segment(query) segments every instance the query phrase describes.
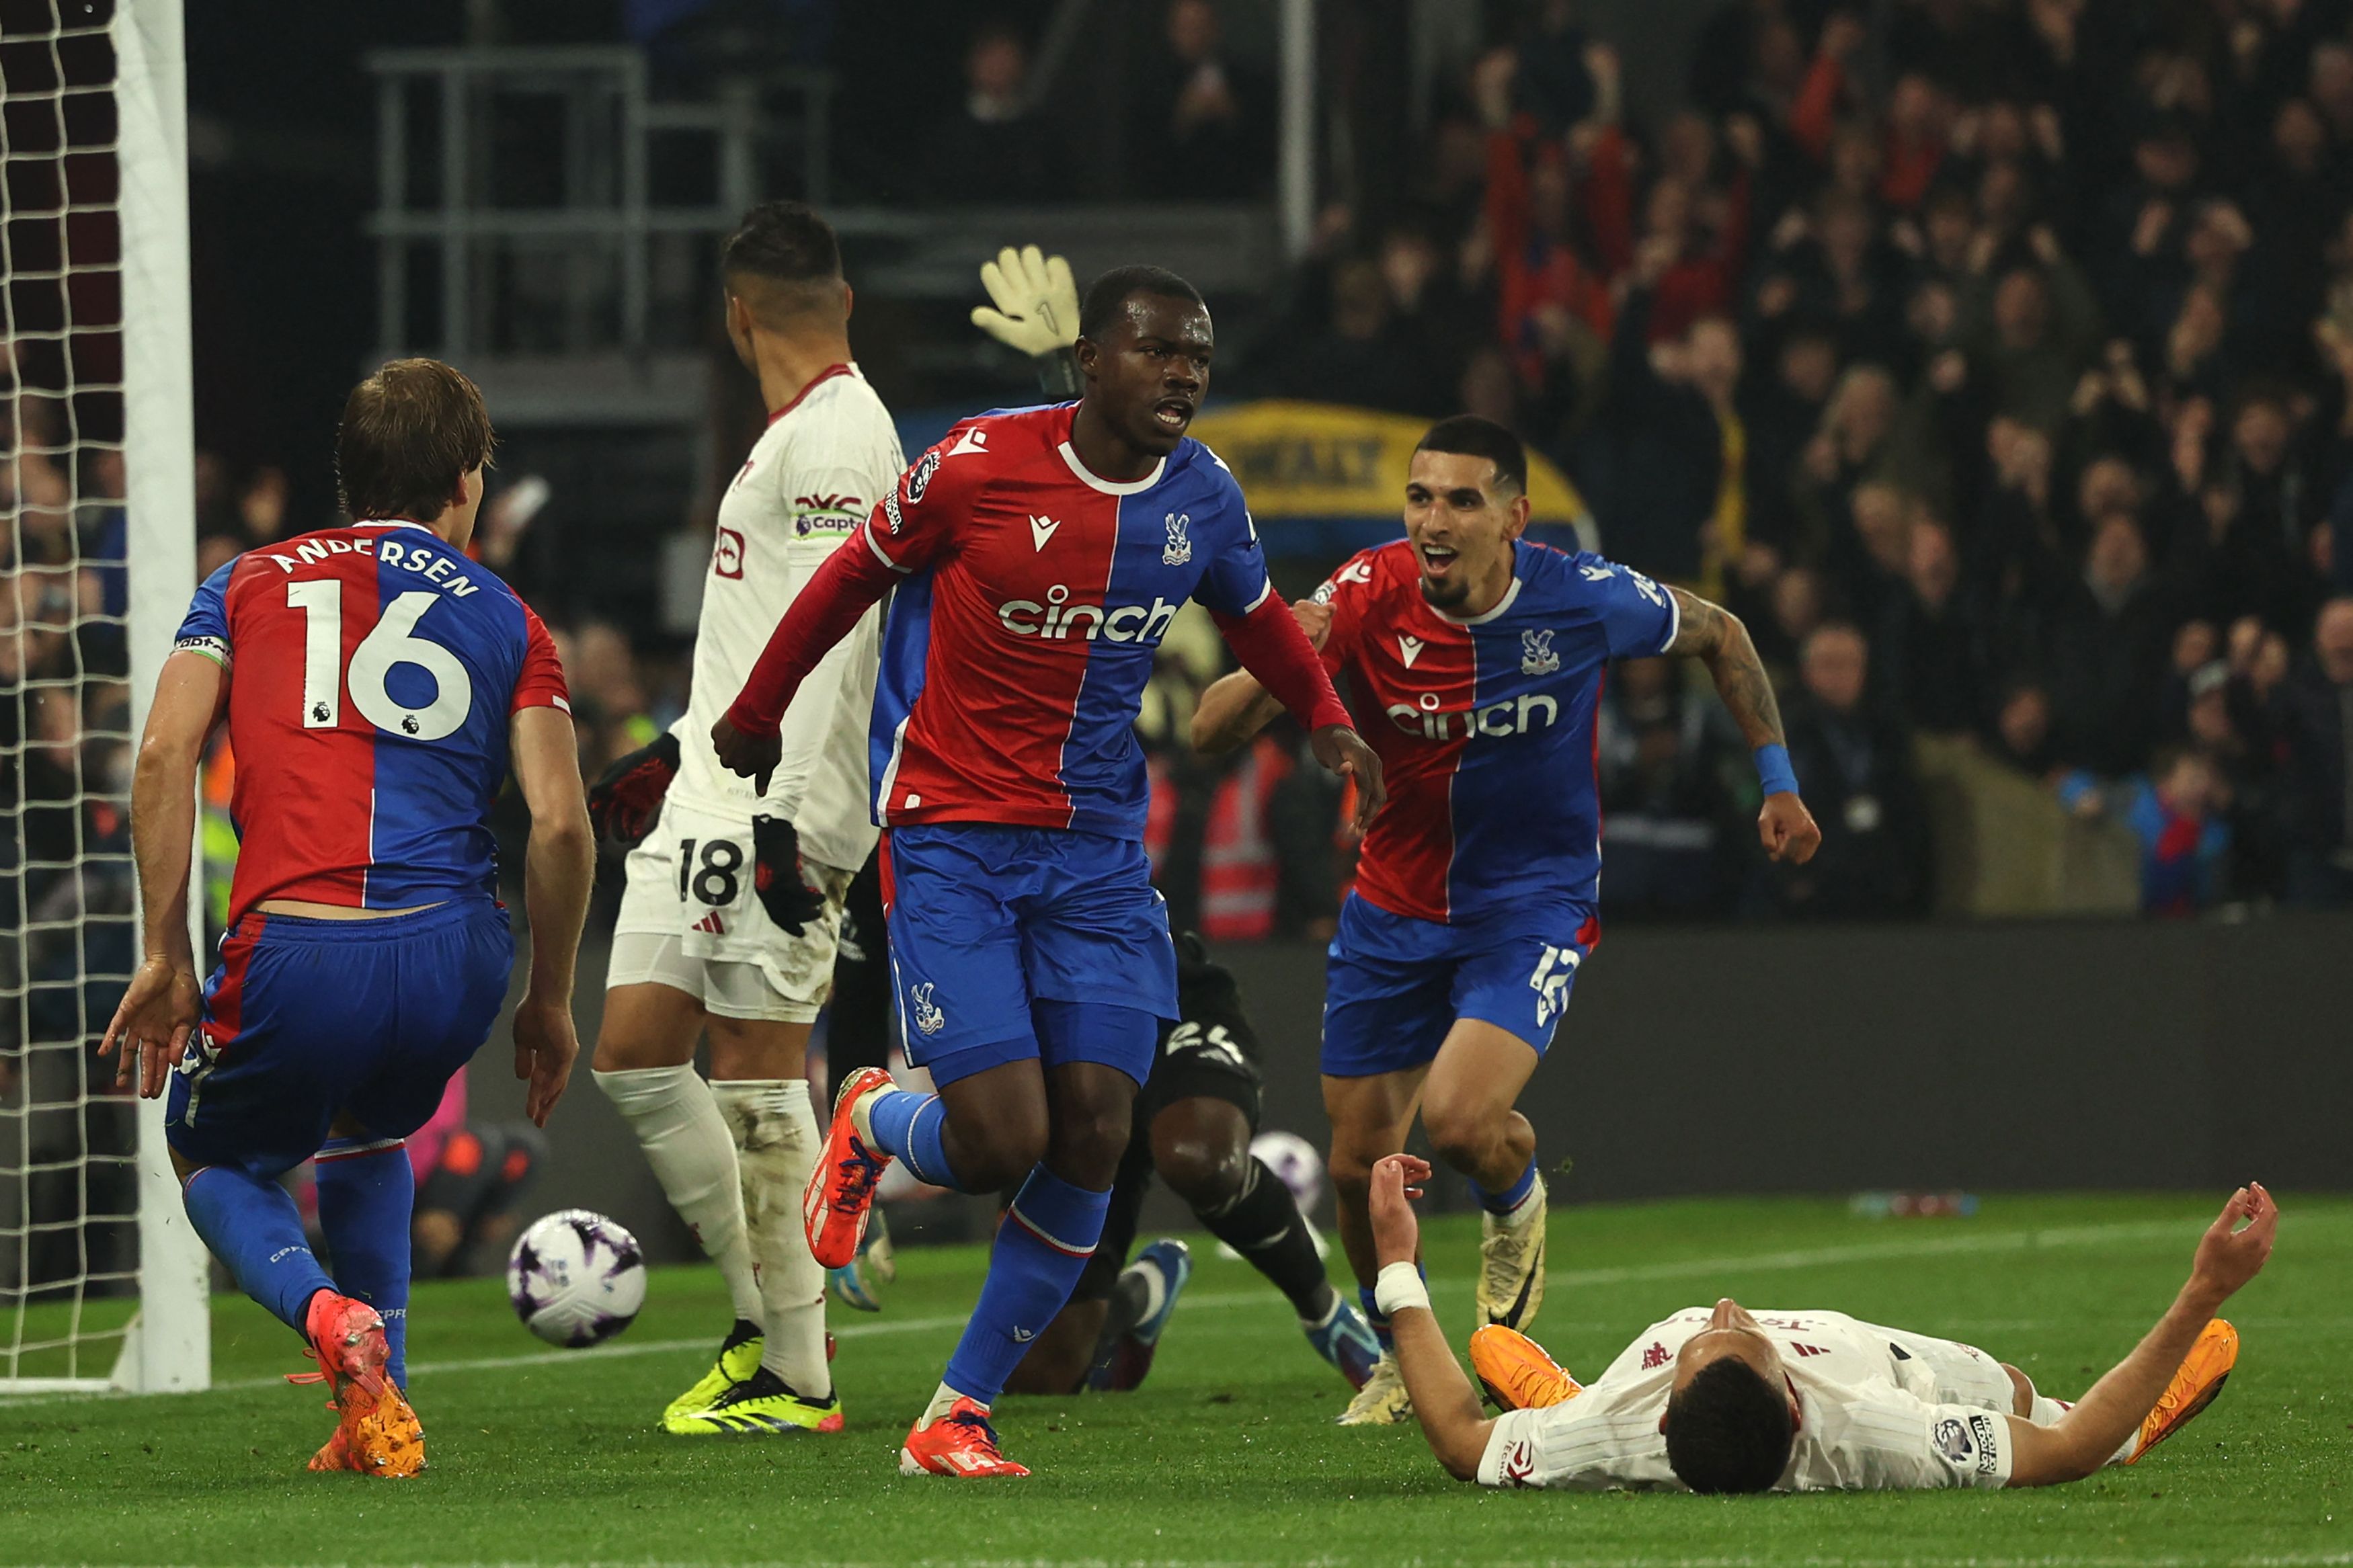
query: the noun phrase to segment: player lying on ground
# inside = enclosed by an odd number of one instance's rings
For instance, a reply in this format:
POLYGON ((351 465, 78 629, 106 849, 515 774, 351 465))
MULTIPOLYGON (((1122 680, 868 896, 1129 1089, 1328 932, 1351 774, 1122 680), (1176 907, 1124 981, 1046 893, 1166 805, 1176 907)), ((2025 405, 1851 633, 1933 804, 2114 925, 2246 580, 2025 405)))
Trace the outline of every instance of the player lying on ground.
POLYGON ((1505 1415, 1488 1420, 1431 1313, 1418 1268, 1418 1225, 1410 1205, 1430 1167, 1411 1156, 1394 1155, 1376 1165, 1370 1195, 1383 1305, 1391 1315, 1403 1373, 1428 1442, 1450 1475, 1485 1485, 1593 1489, 1680 1487, 1704 1492, 2040 1486, 2084 1479, 2108 1464, 2132 1464, 2200 1412, 2219 1392, 2237 1358, 2237 1331, 2215 1313, 2263 1268, 2276 1237, 2277 1207, 2259 1183, 2237 1190, 2199 1244, 2189 1277, 2169 1309, 2133 1352, 2073 1405, 2040 1394, 2024 1373, 1967 1345, 1814 1310, 1750 1312, 1730 1299, 1682 1311, 1643 1331, 1595 1383, 1581 1388, 1526 1338, 1499 1326, 1479 1330, 1471 1344, 1473 1367, 1505 1415))
POLYGON ((852 301, 833 230, 807 206, 778 201, 752 209, 722 254, 728 330, 740 359, 757 377, 770 422, 723 498, 699 620, 690 709, 654 746, 615 763, 591 795, 601 830, 631 846, 594 1062, 596 1081, 632 1128, 668 1197, 726 1279, 734 1317, 712 1369, 667 1406, 661 1426, 672 1435, 840 1430, 843 1417, 825 1354, 824 1273, 811 1256, 797 1206, 823 1142, 807 1084, 806 1046, 830 984, 844 896, 877 841, 867 802, 866 736, 880 641, 880 614, 863 615, 816 668, 782 734, 776 763, 756 788, 721 767, 703 737, 748 673, 779 618, 904 466, 890 414, 851 362, 847 330, 852 301), (692 1065, 698 1037, 709 1034, 710 1082, 692 1065))
MULTIPOLYGON (((1593 734, 1608 660, 1662 655, 1700 658, 1755 752, 1765 794, 1757 831, 1771 857, 1803 863, 1820 844, 1820 832, 1798 795, 1773 690, 1742 623, 1716 605, 1586 552, 1571 555, 1528 542, 1527 462, 1519 438, 1493 422, 1464 415, 1434 425, 1412 455, 1405 495, 1405 538, 1356 555, 1296 611, 1332 672, 1345 674, 1389 779, 1391 796, 1367 832, 1329 957, 1322 1058, 1339 1230, 1377 1333, 1390 1342, 1371 1294, 1376 1274, 1365 1194, 1372 1163, 1402 1148, 1417 1111, 1440 1159, 1472 1180, 1485 1212, 1476 1309, 1482 1322, 1525 1327, 1542 1302, 1546 1207, 1531 1123, 1514 1106, 1556 1029, 1579 969, 1599 939, 1599 814, 1593 734)), ((1193 718, 1193 743, 1212 752, 1244 744, 1277 710, 1257 681, 1244 671, 1213 684, 1193 718)), ((1393 1424, 1411 1416, 1392 1354, 1341 1415, 1345 1424, 1393 1424)))
POLYGON ((875 804, 888 840, 890 952, 910 1056, 931 1071, 938 1094, 904 1093, 871 1068, 846 1080, 805 1212, 817 1258, 831 1268, 853 1257, 877 1179, 892 1157, 932 1184, 988 1193, 1018 1185, 976 1309, 940 1386, 902 1447, 903 1471, 977 1477, 1026 1474, 1000 1453, 987 1411, 1030 1342, 1062 1307, 1097 1238, 1162 1019, 1176 1018, 1175 952, 1141 843, 1147 783, 1133 726, 1161 637, 1187 598, 1201 597, 1241 658, 1302 721, 1324 765, 1356 776, 1367 814, 1382 796, 1377 759, 1349 723, 1314 651, 1273 589, 1238 487, 1220 461, 1184 435, 1208 385, 1212 325, 1196 290, 1170 272, 1126 268, 1096 281, 1082 307, 1080 402, 969 419, 924 454, 793 605, 712 741, 735 772, 764 778, 780 754, 776 725, 822 655, 894 585, 873 721, 875 804))
POLYGON ((1104 1391, 1128 1391, 1142 1382, 1192 1266, 1184 1243, 1163 1238, 1124 1269, 1145 1194, 1155 1173, 1191 1207, 1204 1227, 1253 1265, 1289 1300, 1313 1348, 1355 1386, 1368 1378, 1379 1350, 1358 1310, 1332 1289, 1313 1231, 1286 1184, 1250 1152, 1261 1118, 1260 1041, 1242 1010, 1234 976, 1210 960, 1196 932, 1177 938, 1177 995, 1181 1022, 1162 1028, 1159 1055, 1136 1100, 1130 1140, 1113 1188, 1103 1236, 1064 1308, 1031 1347, 1006 1388, 1008 1393, 1063 1394, 1085 1385, 1104 1391))
POLYGON ((249 1295, 305 1337, 341 1412, 338 1428, 310 1467, 405 1477, 423 1467, 422 1432, 404 1395, 414 1178, 402 1140, 433 1115, 448 1081, 485 1041, 507 994, 514 947, 498 890, 489 811, 512 766, 533 819, 524 872, 533 964, 514 1020, 516 1076, 528 1079, 527 1113, 541 1126, 565 1088, 577 1049, 570 1007, 577 945, 593 877, 593 852, 563 673, 547 630, 501 581, 466 556, 494 436, 475 386, 446 364, 408 359, 389 363, 355 388, 344 408, 335 455, 343 505, 355 521, 240 555, 203 584, 160 675, 137 762, 132 809, 146 953, 100 1048, 121 1051, 118 1079, 153 1099, 170 1082, 166 1132, 192 1226, 249 1295), (186 921, 196 772, 209 731, 225 715, 237 761, 234 809, 241 842, 220 962, 200 994, 186 921), (335 1271, 321 1269, 280 1175, 316 1153, 318 1215, 335 1271))

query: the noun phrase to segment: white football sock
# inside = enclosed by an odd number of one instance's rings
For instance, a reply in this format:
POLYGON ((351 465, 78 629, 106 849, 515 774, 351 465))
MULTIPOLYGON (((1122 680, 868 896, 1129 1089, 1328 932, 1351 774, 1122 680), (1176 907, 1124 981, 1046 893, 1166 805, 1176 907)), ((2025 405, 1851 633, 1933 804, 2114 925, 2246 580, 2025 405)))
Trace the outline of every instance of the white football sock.
POLYGON ((817 1164, 823 1140, 803 1079, 714 1080, 710 1087, 734 1142, 741 1175, 742 1199, 766 1327, 762 1364, 804 1397, 818 1401, 830 1394, 831 1381, 824 1350, 826 1276, 809 1248, 802 1211, 803 1191, 817 1164))
POLYGON ((762 1296, 756 1283, 743 1206, 735 1146, 710 1088, 691 1064, 673 1067, 593 1072, 596 1083, 633 1131, 666 1196, 725 1279, 737 1320, 763 1323, 762 1296))
MULTIPOLYGON (((930 1403, 915 1425, 918 1431, 948 1414, 957 1401, 965 1396, 944 1382, 938 1386, 930 1403)), ((989 1407, 983 1404, 982 1408, 986 1412, 989 1407)))

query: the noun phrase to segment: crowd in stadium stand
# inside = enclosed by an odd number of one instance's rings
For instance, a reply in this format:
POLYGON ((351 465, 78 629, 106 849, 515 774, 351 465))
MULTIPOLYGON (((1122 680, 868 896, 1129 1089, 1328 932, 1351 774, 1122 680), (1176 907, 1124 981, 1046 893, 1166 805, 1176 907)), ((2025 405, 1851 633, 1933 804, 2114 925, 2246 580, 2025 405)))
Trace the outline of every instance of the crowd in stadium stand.
POLYGON ((2110 824, 2137 846, 2142 907, 2178 913, 2235 899, 2353 903, 2353 47, 2342 3, 2150 5, 1926 0, 1861 14, 1791 0, 1729 0, 1705 23, 1688 61, 1688 109, 1651 117, 1624 100, 1618 54, 1556 3, 1473 64, 1439 113, 1408 195, 1376 212, 1335 208, 1251 382, 1265 391, 1437 415, 1461 405, 1511 422, 1564 464, 1597 513, 1606 552, 1735 607, 1782 678, 1798 772, 1828 840, 1807 875, 1767 877, 1740 848, 1736 742, 1677 673, 1635 667, 1613 683, 1603 738, 1610 820, 1604 909, 1891 917, 1929 910, 1936 898, 1926 805, 1948 759, 1994 763, 2041 783, 2068 817, 2110 824))
MULTIPOLYGON (((1509 422, 1562 466, 1591 507, 1605 552, 1726 602, 1746 619, 1781 685, 1798 771, 1828 841, 1802 874, 1766 868, 1746 829, 1756 787, 1737 738, 1686 668, 1633 664, 1612 677, 1599 735, 1608 818, 1604 912, 1619 916, 1886 918, 1941 912, 2129 907, 2182 914, 2236 901, 2353 904, 2353 548, 2334 548, 2353 515, 2353 27, 2343 0, 2156 7, 2067 0, 1910 0, 1864 16, 1801 0, 1727 0, 1697 34, 1679 110, 1628 103, 1616 50, 1548 0, 1442 85, 1409 180, 1322 215, 1312 256, 1233 339, 1219 395, 1297 396, 1434 416, 1463 407, 1509 422)), ((1189 696, 1218 671, 1215 649, 1171 649, 1145 729, 1167 789, 1155 847, 1180 912, 1240 908, 1235 934, 1322 931, 1347 872, 1332 793, 1281 741, 1210 765, 1180 744, 1189 696)), ((1176 0, 1130 144, 1188 196, 1263 195, 1273 112, 1265 80, 1223 53, 1215 5, 1176 0)), ((1056 183, 1018 34, 984 25, 965 49, 966 99, 944 111, 940 137, 1006 154, 956 160, 964 199, 1050 196, 1056 183)), ((562 628, 591 767, 642 742, 679 700, 672 671, 639 660, 624 628, 585 619, 562 628)), ((206 562, 284 527, 284 477, 264 468, 233 486, 206 472, 206 562)))

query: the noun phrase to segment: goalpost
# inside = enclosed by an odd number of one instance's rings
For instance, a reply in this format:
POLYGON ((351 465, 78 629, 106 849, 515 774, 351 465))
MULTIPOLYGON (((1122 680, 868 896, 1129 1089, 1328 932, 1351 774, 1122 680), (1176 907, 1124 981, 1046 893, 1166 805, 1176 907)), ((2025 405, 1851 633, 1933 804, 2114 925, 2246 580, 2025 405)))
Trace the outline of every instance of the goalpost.
MULTIPOLYGON (((208 1262, 184 1214, 163 1139, 162 1102, 126 1100, 93 1051, 139 952, 128 822, 132 756, 155 679, 195 581, 184 45, 181 0, 50 1, 0 20, 0 1393, 197 1390, 210 1385, 208 1262)), ((191 900, 197 948, 202 953, 201 900, 191 900)))

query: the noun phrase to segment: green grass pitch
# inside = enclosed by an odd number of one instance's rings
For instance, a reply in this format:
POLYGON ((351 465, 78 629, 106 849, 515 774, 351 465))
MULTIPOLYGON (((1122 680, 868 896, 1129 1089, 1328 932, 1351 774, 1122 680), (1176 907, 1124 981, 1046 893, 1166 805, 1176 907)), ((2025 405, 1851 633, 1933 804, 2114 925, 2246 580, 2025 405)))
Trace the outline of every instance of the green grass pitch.
MULTIPOLYGON (((937 1375, 977 1281, 972 1248, 910 1253, 882 1316, 834 1313, 849 1430, 839 1438, 674 1440, 651 1429, 659 1406, 701 1371, 726 1312, 715 1276, 699 1268, 658 1272, 644 1317, 612 1347, 547 1352, 514 1322, 497 1280, 427 1286, 414 1302, 413 1394, 426 1424, 432 1469, 406 1484, 305 1474, 301 1464, 331 1426, 315 1391, 273 1381, 301 1364, 292 1338, 241 1299, 216 1303, 215 1392, 160 1398, 0 1399, 0 1563, 1193 1563, 1713 1564, 2133 1564, 2228 1561, 2276 1566, 2353 1561, 2353 1202, 2288 1195, 2273 1267, 2231 1309, 2244 1335, 2241 1366, 2220 1402, 2144 1464, 2059 1490, 1741 1499, 1485 1492, 1444 1479, 1414 1429, 1336 1429, 1345 1387, 1307 1349, 1284 1305, 1253 1273, 1197 1242, 1199 1267, 1145 1387, 1134 1394, 1005 1401, 997 1414, 1009 1451, 1039 1472, 1026 1483, 901 1479, 896 1443, 937 1375)), ((1970 1342, 2027 1368, 2047 1391, 2072 1397, 2128 1349, 2171 1298, 2214 1197, 1995 1197, 1972 1219, 1867 1222, 1821 1200, 1700 1201, 1556 1210, 1548 1297, 1535 1331, 1570 1368, 1591 1373, 1650 1320, 1726 1291, 1757 1307, 1826 1307, 1970 1342)), ((1433 1225, 1426 1246, 1434 1297, 1458 1343, 1467 1330, 1476 1230, 1460 1218, 1433 1225)))

